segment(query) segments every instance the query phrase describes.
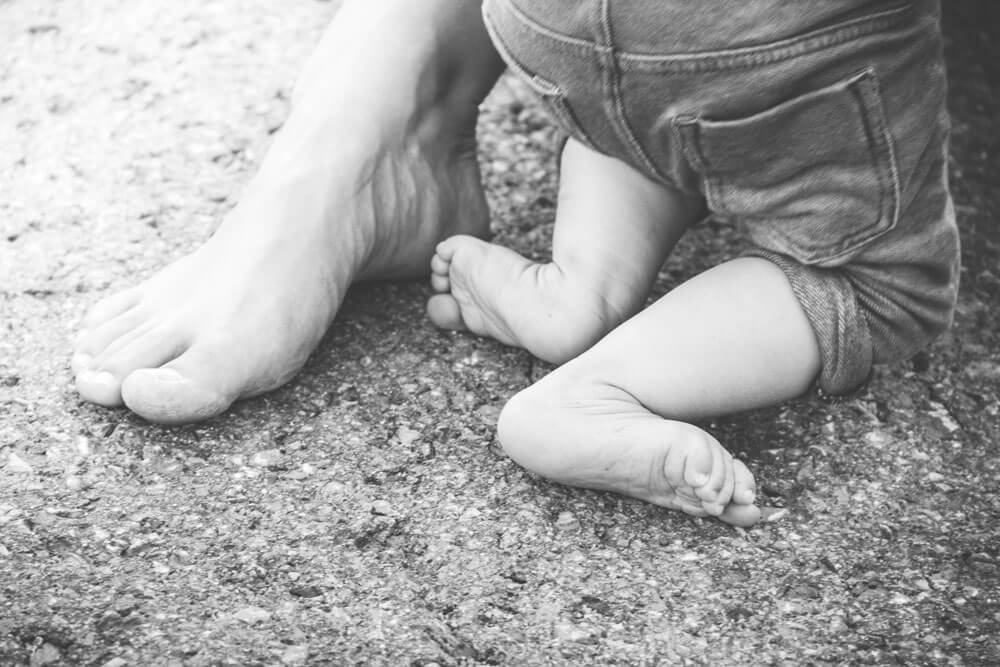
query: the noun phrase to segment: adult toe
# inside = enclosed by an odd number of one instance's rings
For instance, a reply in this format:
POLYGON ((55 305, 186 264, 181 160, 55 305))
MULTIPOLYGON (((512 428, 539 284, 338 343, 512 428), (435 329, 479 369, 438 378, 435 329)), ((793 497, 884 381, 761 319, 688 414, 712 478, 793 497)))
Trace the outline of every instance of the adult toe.
POLYGON ((166 424, 187 423, 204 420, 222 413, 242 394, 241 378, 218 367, 221 351, 210 345, 195 345, 173 360, 159 368, 138 369, 125 378, 122 388, 123 401, 133 411, 149 421, 166 424))

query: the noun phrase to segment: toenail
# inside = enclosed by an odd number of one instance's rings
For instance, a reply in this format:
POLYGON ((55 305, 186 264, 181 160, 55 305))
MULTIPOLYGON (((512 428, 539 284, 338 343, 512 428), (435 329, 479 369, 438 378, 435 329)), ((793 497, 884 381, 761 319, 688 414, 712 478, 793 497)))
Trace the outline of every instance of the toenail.
POLYGON ((115 383, 115 378, 112 373, 105 371, 89 371, 81 374, 81 380, 94 384, 111 384, 115 383))
POLYGON ((170 368, 160 368, 153 371, 157 380, 168 382, 179 382, 184 380, 184 376, 174 369, 170 368))

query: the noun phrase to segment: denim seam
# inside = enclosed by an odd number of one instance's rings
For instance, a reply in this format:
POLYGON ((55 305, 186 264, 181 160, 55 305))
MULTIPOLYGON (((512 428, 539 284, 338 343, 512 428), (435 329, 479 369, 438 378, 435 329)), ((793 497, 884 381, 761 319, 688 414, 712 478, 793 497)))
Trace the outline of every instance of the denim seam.
POLYGON ((623 69, 639 71, 660 71, 693 72, 745 68, 771 64, 840 44, 894 27, 903 20, 915 16, 914 3, 907 3, 901 6, 875 14, 861 17, 794 37, 758 46, 712 51, 662 55, 625 53, 618 54, 623 69))
POLYGON ((566 103, 565 93, 557 84, 530 72, 515 58, 495 27, 484 2, 482 10, 485 27, 493 42, 495 48, 509 67, 515 70, 531 89, 542 98, 548 109, 567 130, 571 130, 576 139, 593 150, 597 150, 593 142, 576 119, 566 103))
POLYGON ((674 132, 683 153, 703 182, 705 199, 712 216, 735 220, 734 216, 723 213, 727 209, 724 205, 723 189, 718 178, 711 177, 711 171, 702 156, 703 151, 701 147, 698 126, 698 117, 690 115, 683 115, 673 119, 671 123, 674 132))
MULTIPOLYGON (((878 78, 873 67, 868 67, 852 78, 844 90, 854 100, 872 170, 878 183, 878 199, 875 203, 875 220, 835 243, 823 248, 811 251, 803 247, 792 239, 763 227, 756 232, 773 243, 786 244, 797 253, 797 258, 806 263, 835 261, 843 258, 897 227, 900 213, 900 180, 893 142, 882 103, 878 78)), ((746 222, 766 222, 769 217, 743 213, 736 215, 726 203, 726 189, 721 178, 713 176, 713 167, 706 161, 700 139, 700 119, 693 115, 684 115, 673 119, 672 125, 680 140, 681 149, 691 165, 702 179, 706 199, 716 216, 737 218, 746 222)))
POLYGON ((550 39, 560 42, 565 45, 576 48, 583 54, 590 54, 594 45, 592 41, 578 38, 555 31, 532 18, 526 14, 510 0, 495 0, 505 4, 509 12, 517 19, 527 27, 550 39))
MULTIPOLYGON (((906 2, 897 7, 874 14, 856 18, 798 36, 763 45, 733 49, 663 55, 622 52, 617 52, 616 56, 623 70, 692 72, 746 68, 774 63, 807 53, 836 45, 893 27, 903 20, 916 14, 915 2, 906 2)), ((591 52, 594 45, 591 41, 564 34, 545 26, 526 14, 510 0, 495 0, 505 4, 513 17, 542 36, 572 48, 585 55, 591 52)))
POLYGON ((600 21, 602 43, 597 53, 598 63, 608 78, 607 83, 606 98, 610 100, 613 109, 612 120, 617 133, 629 147, 634 155, 650 174, 668 183, 668 177, 656 166, 638 140, 627 118, 620 83, 621 76, 617 61, 614 43, 613 27, 611 21, 609 0, 601 0, 600 11, 600 21))

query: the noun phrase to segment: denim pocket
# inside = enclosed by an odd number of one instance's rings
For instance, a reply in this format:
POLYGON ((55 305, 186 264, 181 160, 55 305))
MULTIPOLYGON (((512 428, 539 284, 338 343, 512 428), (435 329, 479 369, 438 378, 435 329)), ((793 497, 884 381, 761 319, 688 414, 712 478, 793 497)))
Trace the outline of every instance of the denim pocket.
POLYGON ((871 241, 895 227, 899 212, 899 182, 892 141, 874 72, 870 68, 850 78, 790 100, 768 110, 740 119, 720 120, 683 116, 673 120, 687 158, 702 178, 708 207, 716 214, 733 217, 746 225, 750 238, 761 247, 793 257, 806 265, 841 265, 871 241))
POLYGON ((513 54, 510 48, 496 30, 484 7, 485 25, 495 47, 511 71, 533 91, 540 100, 561 129, 592 149, 594 145, 576 118, 568 102, 565 92, 559 85, 528 69, 513 54))

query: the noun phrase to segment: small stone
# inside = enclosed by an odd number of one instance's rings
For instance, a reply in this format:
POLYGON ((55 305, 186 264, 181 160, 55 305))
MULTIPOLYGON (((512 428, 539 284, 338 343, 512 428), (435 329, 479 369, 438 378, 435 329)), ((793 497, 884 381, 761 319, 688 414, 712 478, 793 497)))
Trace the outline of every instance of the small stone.
POLYGON ((862 439, 867 446, 877 449, 881 449, 890 444, 893 439, 892 435, 884 431, 878 430, 866 433, 862 437, 862 439))
POLYGON ((993 363, 988 361, 978 361, 970 364, 965 370, 966 376, 973 380, 1000 381, 1000 364, 993 363))
POLYGON ((388 501, 382 500, 376 500, 371 505, 371 513, 376 515, 387 516, 393 514, 393 510, 391 505, 388 501))
POLYGON ((256 452, 250 461, 252 465, 263 468, 274 469, 282 467, 286 456, 278 449, 273 448, 256 452))
POLYGON ((305 598, 313 598, 322 596, 323 592, 318 586, 312 585, 298 585, 290 588, 289 593, 294 596, 305 598))
POLYGON ((560 513, 555 523, 556 527, 562 530, 574 530, 579 528, 579 522, 571 512, 565 511, 560 513))
POLYGON ((766 507, 761 509, 761 520, 764 522, 776 522, 781 520, 788 514, 789 510, 786 508, 776 508, 766 507))
POLYGON ((82 478, 76 475, 68 475, 65 480, 65 485, 69 490, 73 491, 77 491, 81 490, 84 486, 82 478))
POLYGON ((942 482, 946 479, 942 474, 935 472, 931 472, 927 474, 927 480, 933 483, 938 483, 942 482))
POLYGON ((485 424, 494 425, 497 424, 501 410, 500 406, 489 404, 485 404, 476 409, 476 412, 485 424))
POLYGON ((749 608, 742 605, 738 605, 726 610, 726 615, 730 620, 737 621, 745 620, 754 617, 754 612, 749 608))
POLYGON ((30 474, 34 472, 32 467, 29 463, 12 451, 8 454, 8 460, 5 469, 10 472, 20 474, 30 474))
POLYGON ((309 656, 309 649, 308 645, 294 645, 288 647, 283 653, 281 657, 282 664, 293 665, 302 664, 306 662, 309 656))
POLYGON ((554 624, 553 631, 556 638, 564 641, 577 642, 583 643, 588 641, 591 637, 590 633, 572 623, 566 622, 562 622, 554 624))
POLYGON ((764 481, 761 486, 761 491, 766 495, 773 497, 791 497, 794 493, 794 484, 788 481, 775 479, 764 481))
POLYGON ((271 617, 271 613, 264 609, 254 606, 249 606, 238 611, 233 615, 236 619, 248 625, 254 625, 268 621, 271 617))
POLYGON ((115 657, 103 663, 102 667, 127 667, 128 661, 124 659, 119 657, 115 657))
POLYGON ((45 642, 34 651, 30 657, 29 666, 34 667, 52 664, 59 661, 61 657, 59 649, 55 646, 47 642, 45 642))
POLYGON ((407 447, 411 445, 421 437, 421 433, 406 426, 402 426, 397 429, 396 436, 402 446, 407 447))

